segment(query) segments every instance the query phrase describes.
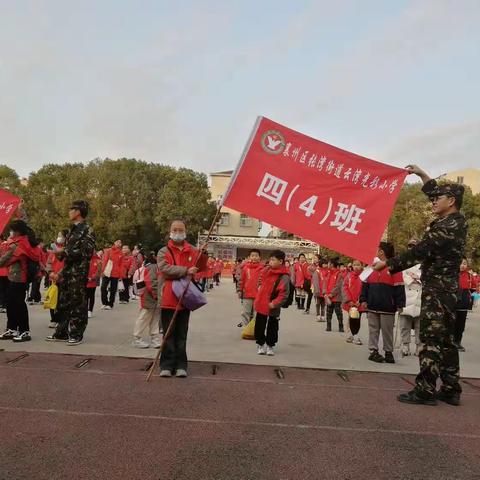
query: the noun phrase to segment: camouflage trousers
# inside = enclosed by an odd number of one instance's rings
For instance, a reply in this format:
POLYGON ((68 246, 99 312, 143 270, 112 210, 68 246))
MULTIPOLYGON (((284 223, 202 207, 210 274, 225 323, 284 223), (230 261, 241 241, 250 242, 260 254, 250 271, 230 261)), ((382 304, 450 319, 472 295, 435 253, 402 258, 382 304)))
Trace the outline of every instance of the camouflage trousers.
POLYGON ((457 299, 456 293, 430 288, 426 284, 422 293, 422 303, 420 319, 420 337, 423 347, 419 353, 420 372, 416 378, 416 392, 423 396, 431 396, 435 394, 438 376, 443 384, 441 389, 448 393, 461 392, 459 381, 459 358, 458 349, 454 341, 455 314, 457 299))
POLYGON ((87 278, 84 274, 80 276, 65 276, 62 282, 59 286, 59 294, 55 319, 58 323, 55 334, 56 338, 82 338, 88 322, 88 311, 86 290, 87 278))

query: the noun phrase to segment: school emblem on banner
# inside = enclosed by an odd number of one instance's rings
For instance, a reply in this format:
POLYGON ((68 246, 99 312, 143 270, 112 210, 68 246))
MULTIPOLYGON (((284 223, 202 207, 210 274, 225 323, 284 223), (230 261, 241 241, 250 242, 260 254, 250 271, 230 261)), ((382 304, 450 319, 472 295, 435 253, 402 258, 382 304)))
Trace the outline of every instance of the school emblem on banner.
POLYGON ((261 143, 263 150, 267 153, 276 155, 282 153, 285 147, 285 140, 283 136, 279 131, 275 130, 267 130, 263 135, 261 139, 261 143))

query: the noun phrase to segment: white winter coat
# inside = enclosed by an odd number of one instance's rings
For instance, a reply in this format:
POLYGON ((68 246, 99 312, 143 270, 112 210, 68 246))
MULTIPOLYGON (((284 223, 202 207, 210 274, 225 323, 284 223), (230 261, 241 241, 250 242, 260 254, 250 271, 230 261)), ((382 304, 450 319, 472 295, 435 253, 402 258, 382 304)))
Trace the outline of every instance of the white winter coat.
POLYGON ((405 286, 406 300, 406 305, 403 310, 402 314, 414 317, 420 316, 421 308, 421 301, 422 287, 420 282, 421 272, 420 265, 416 265, 403 272, 403 277, 405 286))

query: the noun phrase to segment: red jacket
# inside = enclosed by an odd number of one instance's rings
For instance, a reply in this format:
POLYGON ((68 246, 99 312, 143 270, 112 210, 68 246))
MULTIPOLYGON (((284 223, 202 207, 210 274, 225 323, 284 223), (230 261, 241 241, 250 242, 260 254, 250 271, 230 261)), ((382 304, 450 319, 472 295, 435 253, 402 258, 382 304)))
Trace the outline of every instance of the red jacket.
POLYGON ((469 290, 474 288, 473 282, 472 279, 472 275, 467 271, 461 271, 459 277, 459 288, 463 290, 469 290))
POLYGON ((365 308, 360 308, 360 296, 362 289, 362 282, 359 277, 361 272, 352 271, 347 274, 343 283, 343 292, 344 298, 343 309, 348 311, 351 306, 355 306, 361 311, 365 311, 365 308), (355 305, 351 305, 352 302, 355 305))
POLYGON ((214 267, 215 261, 212 259, 208 259, 207 264, 206 274, 206 278, 212 278, 214 273, 214 267))
POLYGON ((98 282, 101 274, 101 270, 102 262, 99 256, 95 252, 91 258, 89 269, 88 277, 87 288, 93 288, 98 286, 98 282))
POLYGON ((255 263, 249 262, 244 265, 242 269, 240 282, 239 287, 239 292, 243 292, 243 298, 256 298, 259 286, 259 281, 260 275, 262 271, 265 267, 259 262, 255 263))
POLYGON ((112 270, 110 276, 112 278, 122 278, 123 255, 121 249, 115 246, 113 246, 105 252, 102 259, 102 274, 105 270, 105 268, 109 260, 112 260, 113 265, 112 270))
POLYGON ((11 282, 20 283, 26 283, 28 274, 28 258, 36 262, 40 262, 42 250, 39 246, 33 247, 31 246, 27 236, 16 236, 9 239, 2 245, 2 249, 0 253, 0 266, 4 267, 8 267, 8 277, 11 282))
MULTIPOLYGON (((170 309, 175 309, 177 305, 178 301, 172 290, 172 281, 186 276, 188 268, 193 267, 198 256, 198 250, 185 241, 181 250, 170 240, 167 247, 163 247, 158 254, 158 264, 159 278, 158 287, 161 298, 161 308, 170 309)), ((205 270, 208 256, 201 255, 197 265, 200 271, 205 270)))
POLYGON ((340 270, 336 268, 327 269, 325 281, 325 285, 326 296, 329 296, 332 302, 338 302, 338 296, 337 298, 338 292, 337 293, 339 277, 341 277, 340 270))
POLYGON ((288 270, 283 266, 276 269, 269 267, 265 268, 260 279, 261 285, 258 291, 254 304, 254 308, 256 312, 265 315, 279 316, 280 310, 282 304, 288 297, 290 283, 288 270), (272 299, 273 290, 277 279, 280 275, 285 275, 284 280, 280 281, 277 288, 275 297, 272 299), (274 304, 274 308, 272 310, 269 306, 270 301, 274 304))
POLYGON ((215 261, 213 267, 213 273, 216 274, 221 274, 223 270, 224 266, 223 262, 221 261, 215 261))
POLYGON ((296 288, 303 288, 305 278, 302 267, 301 266, 299 262, 296 262, 294 265, 295 285, 296 288))
POLYGON ((131 275, 131 271, 133 264, 133 256, 129 254, 127 255, 122 255, 122 274, 121 278, 124 279, 129 278, 131 275))

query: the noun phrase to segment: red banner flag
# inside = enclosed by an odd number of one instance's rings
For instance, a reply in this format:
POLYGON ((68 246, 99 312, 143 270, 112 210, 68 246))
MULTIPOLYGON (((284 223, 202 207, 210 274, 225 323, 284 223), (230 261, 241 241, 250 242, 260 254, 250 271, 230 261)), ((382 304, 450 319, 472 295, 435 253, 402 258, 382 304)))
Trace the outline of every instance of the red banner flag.
POLYGON ((13 195, 9 192, 0 188, 0 233, 2 233, 8 223, 9 223, 10 219, 18 207, 21 202, 21 199, 13 195))
POLYGON ((407 174, 405 170, 380 163, 330 145, 297 132, 263 117, 259 117, 225 196, 224 205, 351 257, 370 263, 375 255, 392 210, 407 174))

